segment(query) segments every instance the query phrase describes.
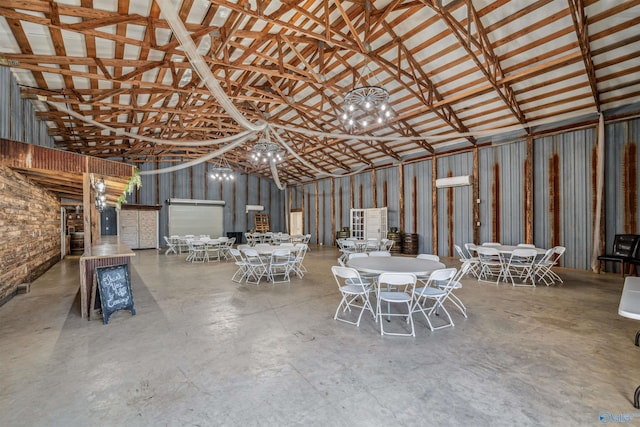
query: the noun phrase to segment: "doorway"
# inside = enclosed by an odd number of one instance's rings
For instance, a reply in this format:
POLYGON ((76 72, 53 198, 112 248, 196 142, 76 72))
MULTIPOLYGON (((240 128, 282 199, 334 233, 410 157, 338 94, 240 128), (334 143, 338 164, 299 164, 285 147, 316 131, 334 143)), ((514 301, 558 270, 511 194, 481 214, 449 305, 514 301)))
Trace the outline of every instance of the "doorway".
POLYGON ((289 235, 300 235, 304 234, 303 231, 303 212, 300 210, 290 212, 290 220, 289 222, 290 228, 289 235))

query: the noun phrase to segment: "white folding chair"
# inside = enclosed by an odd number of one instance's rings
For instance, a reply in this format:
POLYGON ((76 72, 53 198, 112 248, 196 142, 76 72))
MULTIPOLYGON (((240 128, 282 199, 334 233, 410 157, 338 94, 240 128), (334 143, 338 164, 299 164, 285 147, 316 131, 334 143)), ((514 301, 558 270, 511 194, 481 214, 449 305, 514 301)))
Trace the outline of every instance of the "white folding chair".
POLYGON ((460 262, 464 264, 465 262, 469 262, 470 268, 469 272, 476 277, 478 277, 480 265, 478 257, 470 257, 466 255, 460 246, 454 245, 455 250, 459 257, 460 262))
POLYGON ((248 248, 243 250, 247 264, 246 282, 258 285, 263 277, 268 274, 267 267, 264 263, 262 258, 256 250, 252 248, 248 248), (253 278, 253 281, 249 280, 253 278))
POLYGON ((425 318, 431 331, 451 326, 454 326, 453 320, 443 304, 450 294, 453 289, 451 282, 455 275, 457 270, 454 268, 447 268, 433 271, 430 275, 424 287, 414 289, 412 296, 413 303, 411 308, 411 312, 421 312, 425 318), (440 308, 444 312, 448 320, 446 324, 434 327, 429 317, 434 312, 438 315, 440 308), (427 305, 430 299, 434 301, 432 305, 427 305))
POLYGON ((205 246, 205 250, 207 254, 207 260, 208 262, 213 260, 220 261, 221 251, 221 244, 219 240, 215 239, 204 239, 205 246))
POLYGON ((369 299, 370 287, 370 283, 361 278, 357 270, 348 267, 332 266, 332 272, 337 284, 342 297, 334 316, 334 320, 338 320, 346 323, 353 324, 359 327, 360 321, 365 310, 369 310, 375 318, 375 314, 369 299), (351 312, 351 307, 361 309, 356 322, 338 316, 341 309, 343 313, 347 311, 351 312), (362 301, 362 305, 357 304, 359 297, 362 301))
POLYGON ((185 260, 195 263, 208 261, 208 255, 205 243, 199 240, 187 239, 187 243, 189 248, 189 254, 185 260))
POLYGON ((268 267, 268 276, 272 283, 290 283, 291 259, 290 261, 291 253, 289 249, 276 249, 272 251, 268 267), (278 275, 282 277, 281 280, 277 280, 278 275))
POLYGON ((536 263, 534 268, 536 277, 544 282, 548 287, 556 282, 563 283, 563 280, 556 273, 552 271, 552 267, 558 264, 559 259, 565 252, 566 248, 561 246, 557 246, 547 250, 544 256, 536 263))
POLYGON ((449 301, 460 310, 464 317, 467 318, 467 309, 460 298, 453 292, 462 288, 461 279, 472 272, 472 265, 469 260, 465 260, 455 276, 448 282, 435 282, 437 287, 448 292, 447 296, 443 299, 442 303, 449 301))
POLYGON ((487 247, 493 247, 502 246, 502 244, 498 242, 486 242, 482 243, 482 246, 487 247))
POLYGON ((357 249, 354 241, 345 239, 341 241, 341 251, 342 253, 341 258, 344 262, 345 261, 349 259, 350 254, 355 253, 357 253, 357 249))
POLYGON ((418 259, 422 259, 434 261, 439 262, 440 260, 439 256, 432 254, 419 254, 415 257, 418 259))
POLYGON ((412 294, 414 293, 416 284, 416 276, 411 273, 381 273, 377 282, 377 295, 376 322, 380 321, 380 330, 382 335, 410 336, 415 337, 415 332, 412 314, 412 294), (384 326, 385 321, 384 316, 390 321, 392 317, 406 317, 406 322, 410 325, 411 333, 393 332, 385 331, 384 326), (406 306, 406 313, 398 312, 392 312, 391 307, 392 303, 406 306), (382 311, 382 307, 386 305, 387 309, 386 313, 382 311))
POLYGON ((172 252, 173 253, 177 255, 178 254, 175 241, 173 241, 169 238, 167 236, 163 236, 166 244, 167 248, 165 252, 165 256, 172 252))
POLYGON ((244 279, 247 273, 248 269, 247 261, 244 258, 240 250, 232 248, 230 248, 229 251, 230 256, 232 256, 235 264, 238 268, 232 277, 233 282, 241 283, 244 279))
POLYGON ((307 270, 303 263, 306 253, 308 249, 308 244, 299 243, 295 245, 295 252, 292 253, 291 264, 291 269, 298 277, 302 278, 304 274, 307 270))
POLYGON ((498 284, 501 278, 505 277, 505 270, 502 258, 498 250, 492 247, 480 246, 476 248, 480 264, 480 271, 478 277, 478 281, 492 282, 487 278, 490 276, 496 277, 495 283, 498 284))
POLYGON ((538 250, 529 248, 518 248, 513 250, 505 269, 505 276, 511 280, 513 286, 531 286, 535 287, 535 283, 534 266, 538 250), (520 283, 516 283, 514 276, 517 276, 521 281, 520 283), (531 283, 527 284, 528 279, 531 283))

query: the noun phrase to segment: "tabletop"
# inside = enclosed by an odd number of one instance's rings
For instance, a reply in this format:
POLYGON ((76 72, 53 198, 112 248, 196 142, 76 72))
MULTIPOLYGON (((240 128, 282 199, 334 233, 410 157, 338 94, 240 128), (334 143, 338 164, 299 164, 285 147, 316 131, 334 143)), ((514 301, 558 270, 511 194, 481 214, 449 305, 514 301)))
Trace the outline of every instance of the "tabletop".
POLYGON ((291 251, 294 250, 294 247, 290 247, 277 245, 270 245, 268 246, 256 246, 252 248, 256 250, 260 255, 270 255, 273 251, 278 249, 291 251))
POLYGON ((393 257, 369 257, 355 258, 347 262, 348 266, 354 268, 359 271, 369 273, 383 273, 387 272, 396 273, 412 273, 421 276, 425 276, 436 270, 446 268, 444 264, 439 262, 421 259, 405 257, 391 256, 393 257))
POLYGON ((620 301, 618 315, 636 320, 640 320, 640 277, 626 277, 620 301))
POLYGON ((537 251, 538 255, 543 255, 545 254, 547 250, 542 248, 531 248, 523 247, 512 245, 502 245, 498 246, 479 246, 477 247, 482 247, 493 248, 497 249, 499 253, 504 254, 510 254, 516 249, 534 249, 537 251))

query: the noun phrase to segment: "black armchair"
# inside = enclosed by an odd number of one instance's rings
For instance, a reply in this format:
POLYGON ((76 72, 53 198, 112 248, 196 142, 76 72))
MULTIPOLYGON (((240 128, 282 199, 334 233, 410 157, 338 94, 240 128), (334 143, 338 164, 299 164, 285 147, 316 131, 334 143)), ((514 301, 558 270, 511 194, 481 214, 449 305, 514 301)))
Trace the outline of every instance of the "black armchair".
POLYGON ((626 269, 626 265, 632 263, 632 260, 638 249, 639 235, 631 234, 619 234, 615 236, 614 240, 612 253, 599 256, 598 259, 600 263, 609 261, 609 262, 621 264, 620 273, 624 276, 626 269))

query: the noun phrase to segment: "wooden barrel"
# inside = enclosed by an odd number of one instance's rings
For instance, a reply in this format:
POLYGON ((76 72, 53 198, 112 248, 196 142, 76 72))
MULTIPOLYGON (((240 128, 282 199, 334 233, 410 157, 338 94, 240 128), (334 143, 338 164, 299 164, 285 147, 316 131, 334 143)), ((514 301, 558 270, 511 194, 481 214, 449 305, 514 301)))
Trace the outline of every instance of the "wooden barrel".
POLYGON ((419 241, 418 234, 412 233, 404 233, 402 240, 402 253, 404 254, 417 255, 418 253, 419 241))
POLYGON ((350 237, 350 232, 347 230, 341 230, 336 232, 336 241, 339 239, 345 239, 350 237))
POLYGON ((389 231, 387 234, 387 239, 394 241, 394 243, 390 251, 393 254, 397 254, 401 253, 402 248, 401 247, 401 234, 397 232, 389 231))
POLYGON ((71 233, 70 244, 70 255, 82 255, 84 251, 84 232, 75 232, 71 233))

